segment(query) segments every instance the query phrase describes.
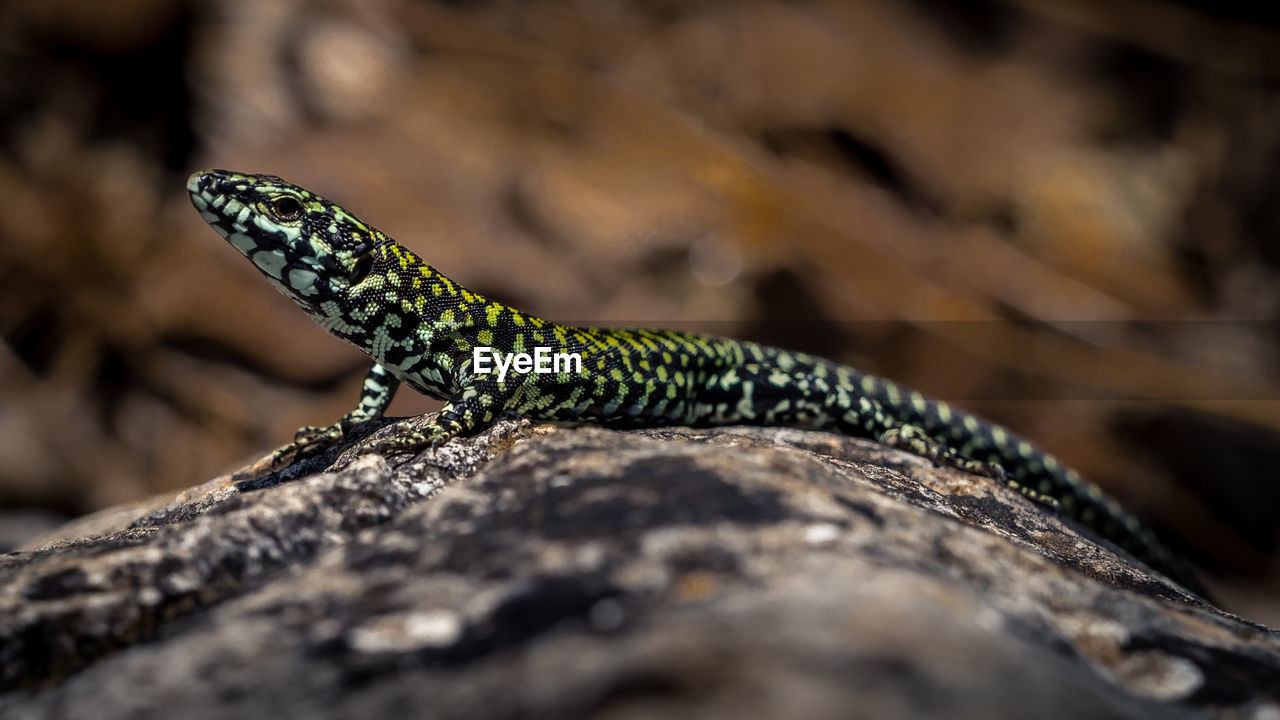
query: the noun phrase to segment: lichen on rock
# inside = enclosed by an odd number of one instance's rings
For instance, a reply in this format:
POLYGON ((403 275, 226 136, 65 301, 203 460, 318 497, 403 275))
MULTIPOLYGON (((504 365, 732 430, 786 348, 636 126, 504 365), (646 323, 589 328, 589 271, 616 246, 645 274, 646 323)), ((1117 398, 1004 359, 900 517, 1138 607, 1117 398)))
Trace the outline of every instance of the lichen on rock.
POLYGON ((1280 708, 1280 634, 1211 607, 1006 487, 865 441, 797 430, 751 428, 634 430, 553 427, 511 420, 414 458, 362 457, 339 471, 255 481, 228 476, 152 504, 115 510, 68 526, 55 539, 0 559, 0 709, 5 717, 171 717, 257 716, 267 708, 277 718, 410 715, 432 717, 659 715, 711 717, 1081 717, 1263 716, 1280 708))

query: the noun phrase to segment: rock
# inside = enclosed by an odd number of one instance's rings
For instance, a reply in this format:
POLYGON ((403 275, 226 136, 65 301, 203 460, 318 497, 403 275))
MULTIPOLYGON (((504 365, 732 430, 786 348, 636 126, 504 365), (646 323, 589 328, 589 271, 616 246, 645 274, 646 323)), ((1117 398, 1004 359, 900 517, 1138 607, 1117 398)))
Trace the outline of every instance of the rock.
POLYGON ((38 548, 0 557, 0 712, 5 718, 342 717, 940 717, 1277 717, 1280 712, 1280 634, 1209 606, 1006 488, 869 442, 796 430, 747 428, 614 431, 503 421, 489 431, 413 459, 365 457, 336 472, 248 481, 248 474, 218 479, 161 502, 75 522, 38 548))

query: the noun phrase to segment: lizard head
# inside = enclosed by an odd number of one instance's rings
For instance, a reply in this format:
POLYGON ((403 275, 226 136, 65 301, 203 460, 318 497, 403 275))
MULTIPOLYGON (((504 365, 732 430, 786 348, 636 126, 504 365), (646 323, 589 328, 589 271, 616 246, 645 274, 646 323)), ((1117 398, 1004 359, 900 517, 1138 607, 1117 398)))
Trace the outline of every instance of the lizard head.
POLYGON ((270 175, 245 174, 210 169, 192 174, 186 186, 192 202, 207 223, 260 270, 279 291, 313 313, 328 300, 341 300, 368 275, 374 263, 374 246, 388 241, 384 235, 322 197, 270 175))

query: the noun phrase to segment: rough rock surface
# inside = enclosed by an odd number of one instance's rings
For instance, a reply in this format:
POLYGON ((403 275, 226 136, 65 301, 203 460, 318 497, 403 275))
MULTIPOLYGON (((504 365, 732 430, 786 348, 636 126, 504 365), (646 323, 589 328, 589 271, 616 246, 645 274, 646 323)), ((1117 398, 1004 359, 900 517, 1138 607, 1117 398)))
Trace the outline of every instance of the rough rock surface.
POLYGON ((153 504, 121 508, 71 524, 33 550, 0 556, 0 715, 7 718, 422 717, 1163 717, 1280 717, 1280 634, 1206 605, 999 485, 860 440, 782 429, 608 431, 504 421, 488 432, 405 462, 368 456, 337 472, 258 480, 227 476, 153 504))

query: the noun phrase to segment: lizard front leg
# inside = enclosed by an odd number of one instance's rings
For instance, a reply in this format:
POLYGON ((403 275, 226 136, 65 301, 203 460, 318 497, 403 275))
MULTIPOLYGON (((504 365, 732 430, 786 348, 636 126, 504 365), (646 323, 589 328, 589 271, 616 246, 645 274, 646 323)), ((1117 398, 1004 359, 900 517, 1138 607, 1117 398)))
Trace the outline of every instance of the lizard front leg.
POLYGON ((488 374, 474 379, 455 393, 425 427, 416 427, 413 420, 404 420, 392 426, 391 436, 382 438, 360 448, 358 454, 379 454, 384 455, 414 451, 428 447, 434 450, 455 436, 472 434, 490 426, 503 413, 510 408, 525 376, 508 377, 505 381, 499 381, 496 375, 488 374))
POLYGON ((376 362, 365 376, 358 406, 331 426, 305 426, 296 432, 293 442, 273 454, 271 464, 272 470, 279 470, 297 461, 318 455, 344 438, 354 426, 383 416, 401 382, 382 366, 376 362))

